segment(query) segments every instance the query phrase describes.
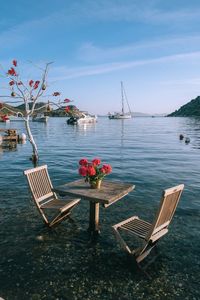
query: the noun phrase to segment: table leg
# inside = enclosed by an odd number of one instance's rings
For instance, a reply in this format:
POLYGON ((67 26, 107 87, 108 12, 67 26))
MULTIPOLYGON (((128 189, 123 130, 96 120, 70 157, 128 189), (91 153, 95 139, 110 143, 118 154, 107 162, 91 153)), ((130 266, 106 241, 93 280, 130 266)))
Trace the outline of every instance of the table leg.
POLYGON ((91 201, 90 203, 90 207, 89 224, 89 229, 87 229, 91 232, 96 233, 100 233, 99 226, 99 203, 96 203, 91 201))

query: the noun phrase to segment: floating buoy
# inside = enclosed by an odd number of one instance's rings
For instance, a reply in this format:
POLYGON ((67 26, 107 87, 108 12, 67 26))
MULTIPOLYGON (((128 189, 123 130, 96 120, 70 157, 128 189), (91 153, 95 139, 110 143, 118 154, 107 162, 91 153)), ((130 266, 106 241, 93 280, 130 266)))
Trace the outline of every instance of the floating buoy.
POLYGON ((26 135, 27 134, 23 133, 21 135, 21 140, 25 141, 26 139, 26 135))
POLYGON ((18 142, 24 144, 26 143, 26 134, 22 133, 21 135, 18 135, 18 142))
POLYGON ((190 143, 190 138, 188 137, 185 138, 185 143, 188 144, 190 143))
POLYGON ((184 135, 182 134, 180 134, 179 137, 180 140, 183 140, 184 139, 184 135))

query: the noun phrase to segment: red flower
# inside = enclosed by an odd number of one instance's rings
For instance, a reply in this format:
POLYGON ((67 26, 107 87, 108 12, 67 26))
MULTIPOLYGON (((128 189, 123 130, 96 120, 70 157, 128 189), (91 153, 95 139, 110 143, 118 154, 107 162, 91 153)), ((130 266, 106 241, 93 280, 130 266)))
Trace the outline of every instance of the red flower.
POLYGON ((92 160, 92 164, 95 166, 97 166, 101 164, 101 160, 97 158, 96 158, 92 160))
POLYGON ((99 158, 95 158, 91 161, 89 161, 85 158, 84 158, 79 161, 80 168, 79 166, 79 174, 83 176, 85 176, 85 182, 89 182, 90 184, 95 183, 99 180, 101 180, 112 171, 112 167, 108 164, 104 164, 101 168, 101 165, 100 167, 101 161, 99 158))
POLYGON ((103 171, 102 172, 106 174, 108 174, 112 172, 112 167, 108 164, 104 164, 106 165, 103 165, 102 169, 103 171))
POLYGON ((21 85, 23 84, 22 81, 20 81, 16 84, 21 85))
POLYGON ((96 175, 96 171, 94 167, 95 166, 89 165, 88 168, 88 174, 89 176, 93 176, 96 175))
POLYGON ((34 82, 35 81, 31 80, 29 82, 29 86, 32 87, 32 86, 34 82))
POLYGON ((8 74, 12 76, 17 76, 15 69, 12 67, 8 70, 8 74))
POLYGON ((86 159, 82 159, 79 161, 79 165, 83 166, 87 166, 88 164, 88 160, 86 159))
POLYGON ((15 67, 17 66, 17 60, 13 60, 13 62, 12 62, 15 67))
POLYGON ((55 92, 54 91, 53 96, 59 96, 61 94, 59 92, 55 92))
POLYGON ((35 83, 33 87, 35 89, 37 89, 40 83, 40 81, 35 81, 35 83))
POLYGON ((67 103, 71 102, 71 100, 66 98, 65 100, 64 98, 64 102, 67 103))
POLYGON ((103 167, 99 169, 100 172, 104 174, 106 174, 106 171, 103 167))
POLYGON ((15 84, 15 82, 13 80, 9 82, 10 87, 11 86, 15 84))
POLYGON ((79 174, 82 176, 87 176, 87 171, 88 171, 86 166, 81 166, 79 169, 79 174))

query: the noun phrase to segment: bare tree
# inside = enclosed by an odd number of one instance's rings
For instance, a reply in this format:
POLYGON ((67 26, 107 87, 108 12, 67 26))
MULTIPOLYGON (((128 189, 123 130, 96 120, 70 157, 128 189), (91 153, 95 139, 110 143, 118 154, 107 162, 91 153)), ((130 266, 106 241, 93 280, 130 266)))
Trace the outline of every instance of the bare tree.
MULTIPOLYGON (((55 105, 60 108, 65 108, 66 112, 69 112, 69 107, 64 107, 61 105, 72 101, 68 99, 61 101, 60 98, 58 104, 53 101, 49 101, 42 106, 43 107, 36 108, 36 102, 43 97, 47 87, 47 77, 49 69, 51 62, 45 64, 45 66, 42 70, 42 74, 40 76, 41 80, 36 80, 30 79, 23 82, 18 71, 18 64, 16 60, 13 60, 10 68, 7 72, 3 70, 3 74, 0 76, 8 81, 8 85, 10 93, 10 95, 0 95, 1 98, 6 98, 13 99, 10 101, 5 101, 6 104, 10 103, 14 104, 16 103, 20 104, 24 104, 24 113, 21 113, 22 118, 23 117, 28 138, 32 146, 32 152, 33 150, 32 159, 35 165, 39 158, 38 148, 35 141, 31 131, 30 124, 30 118, 39 110, 43 108, 50 109, 50 105, 55 105)), ((60 92, 54 92, 51 96, 56 97, 60 96, 60 92)), ((4 102, 0 104, 0 109, 3 109, 4 105, 4 102)), ((13 114, 15 112, 10 109, 10 110, 13 114)))

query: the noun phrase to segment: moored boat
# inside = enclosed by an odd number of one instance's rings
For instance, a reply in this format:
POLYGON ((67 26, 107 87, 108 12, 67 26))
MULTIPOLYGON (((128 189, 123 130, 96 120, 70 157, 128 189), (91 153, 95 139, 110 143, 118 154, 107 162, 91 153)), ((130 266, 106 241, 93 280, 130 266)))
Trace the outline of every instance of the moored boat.
POLYGON ((37 122, 42 122, 46 123, 47 122, 49 117, 44 115, 45 114, 39 113, 41 114, 38 114, 34 116, 33 115, 32 121, 37 122))
POLYGON ((96 123, 97 121, 97 116, 83 113, 82 114, 78 116, 74 116, 70 117, 67 121, 67 124, 74 125, 79 125, 83 124, 96 123))
POLYGON ((108 117, 110 119, 131 119, 132 117, 131 111, 130 108, 127 97, 126 96, 125 90, 124 89, 123 82, 121 82, 121 102, 122 108, 121 112, 115 112, 114 114, 110 114, 109 112, 108 117), (125 113, 124 104, 125 100, 128 107, 128 110, 130 111, 126 112, 125 113))
POLYGON ((10 115, 9 117, 10 121, 24 121, 24 120, 21 113, 19 113, 21 112, 17 113, 14 115, 10 115))

